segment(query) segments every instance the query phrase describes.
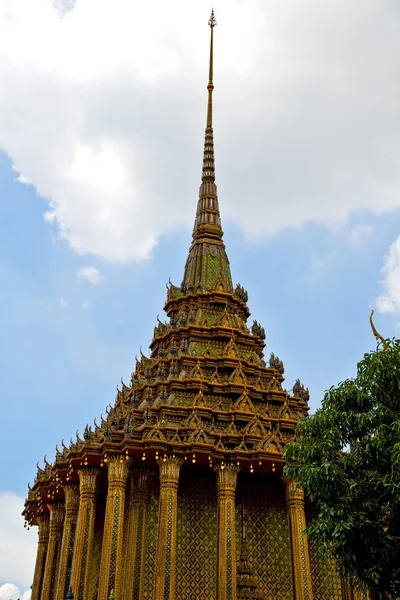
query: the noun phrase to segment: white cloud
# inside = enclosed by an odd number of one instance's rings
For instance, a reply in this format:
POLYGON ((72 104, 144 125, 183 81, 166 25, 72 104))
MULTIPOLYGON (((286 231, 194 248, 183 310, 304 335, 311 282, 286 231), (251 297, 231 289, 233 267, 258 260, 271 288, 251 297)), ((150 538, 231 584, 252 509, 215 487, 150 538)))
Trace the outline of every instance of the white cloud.
MULTIPOLYGON (((174 0, 174 10, 163 0, 133 4, 130 0, 52 0, 3 0, 0 16, 0 145, 10 156, 21 181, 31 182, 50 205, 45 217, 77 254, 92 254, 114 261, 147 259, 160 236, 192 222, 199 178, 206 97, 208 38, 208 12, 202 0, 174 0)), ((398 118, 400 88, 395 84, 400 67, 400 38, 392 24, 399 18, 399 2, 388 0, 383 11, 381 0, 338 0, 333 4, 312 0, 269 2, 255 0, 244 7, 240 0, 215 0, 218 25, 215 34, 215 125, 217 172, 223 217, 235 222, 250 239, 261 238, 311 221, 328 225, 342 221, 353 211, 362 209, 380 213, 400 207, 400 122, 398 118)))
MULTIPOLYGON (((12 584, 8 583, 0 587, 0 600, 8 600, 15 597, 5 595, 15 592, 13 585, 17 588, 17 592, 29 589, 32 582, 37 543, 36 527, 29 531, 24 529, 21 514, 23 509, 24 499, 8 491, 0 491, 0 581, 15 582, 12 584)), ((27 599, 29 594, 22 598, 27 599)), ((21 596, 14 596, 20 599, 21 596)))
POLYGON ((374 232, 374 227, 370 225, 361 225, 361 224, 353 227, 348 236, 351 247, 352 246, 355 248, 362 248, 366 243, 372 236, 374 232))
POLYGON ((69 11, 73 9, 75 5, 77 0, 53 0, 53 5, 56 10, 61 18, 63 18, 69 11))
POLYGON ((90 308, 90 301, 86 300, 83 300, 81 303, 81 309, 84 310, 89 310, 90 308))
POLYGON ((92 266, 88 266, 83 268, 78 272, 78 278, 86 279, 86 280, 95 285, 96 285, 102 281, 102 276, 101 276, 99 271, 96 267, 92 266))
POLYGON ((19 588, 13 584, 6 583, 0 586, 0 600, 30 600, 31 596, 31 590, 26 590, 21 592, 19 588))
POLYGON ((378 297, 376 302, 378 310, 383 313, 396 313, 400 314, 400 235, 390 247, 382 268, 383 280, 382 279, 383 290, 382 294, 378 297))
POLYGON ((63 297, 59 297, 57 301, 63 308, 68 308, 69 306, 69 304, 67 300, 63 297))

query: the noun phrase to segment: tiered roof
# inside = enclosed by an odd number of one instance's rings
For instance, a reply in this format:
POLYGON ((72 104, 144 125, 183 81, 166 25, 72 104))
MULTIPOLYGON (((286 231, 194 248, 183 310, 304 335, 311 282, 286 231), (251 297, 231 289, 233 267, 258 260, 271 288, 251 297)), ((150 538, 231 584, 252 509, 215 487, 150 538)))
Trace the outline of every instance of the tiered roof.
POLYGON ((29 524, 36 523, 38 515, 47 510, 47 502, 63 498, 62 484, 78 480, 77 470, 83 465, 104 467, 110 454, 133 458, 133 464, 156 468, 156 459, 171 454, 182 456, 192 468, 201 468, 214 463, 238 463, 243 469, 262 474, 280 473, 283 465, 282 453, 284 445, 293 438, 297 421, 307 415, 308 391, 297 380, 292 396, 282 388, 284 369, 282 362, 272 353, 267 367, 264 357, 265 331, 256 320, 251 327, 246 324, 250 315, 247 292, 239 284, 233 289, 229 262, 224 245, 215 177, 214 148, 212 120, 213 66, 213 33, 216 22, 213 12, 209 22, 211 28, 210 71, 208 86, 208 104, 202 176, 192 241, 181 286, 169 285, 165 310, 167 317, 165 323, 157 319, 149 356, 140 355, 128 386, 123 383, 105 418, 91 427, 87 425, 82 440, 77 433, 76 440, 56 451, 55 462, 38 468, 37 476, 28 496, 24 513, 29 524))

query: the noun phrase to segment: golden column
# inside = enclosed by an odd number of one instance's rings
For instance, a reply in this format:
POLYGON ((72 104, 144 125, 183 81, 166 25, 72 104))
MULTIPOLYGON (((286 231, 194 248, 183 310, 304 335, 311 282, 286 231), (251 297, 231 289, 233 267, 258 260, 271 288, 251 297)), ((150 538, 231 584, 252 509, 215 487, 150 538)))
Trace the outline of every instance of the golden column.
POLYGON ((135 470, 130 473, 129 493, 128 500, 126 527, 126 534, 124 540, 125 549, 124 582, 124 592, 123 596, 124 600, 143 600, 144 588, 147 525, 148 521, 148 513, 150 497, 150 481, 153 474, 145 470, 135 470))
POLYGON ((221 463, 212 467, 216 473, 217 483, 218 511, 218 544, 217 553, 218 557, 217 564, 217 600, 236 600, 237 595, 236 590, 236 541, 235 518, 235 498, 237 475, 240 469, 237 465, 221 463))
POLYGON ((32 590, 31 600, 40 600, 45 567, 49 536, 49 513, 38 516, 38 545, 32 590))
POLYGON ((346 579, 342 578, 341 580, 342 600, 354 600, 354 596, 352 587, 351 585, 346 579))
POLYGON ((176 543, 177 513, 177 494, 180 468, 184 460, 173 456, 158 459, 160 483, 160 494, 158 516, 158 533, 155 582, 155 600, 174 600, 175 596, 176 543))
POLYGON ((120 600, 122 588, 123 548, 123 537, 124 515, 126 483, 128 474, 130 461, 121 455, 108 456, 108 488, 100 569, 100 573, 98 595, 98 600, 108 600, 112 589, 116 600, 120 600))
POLYGON ((43 584, 41 596, 41 600, 53 600, 56 584, 62 536, 64 515, 64 502, 55 502, 48 505, 50 513, 49 530, 49 537, 45 568, 43 580, 43 584))
POLYGON ((60 556, 59 567, 59 572, 55 597, 58 600, 64 600, 70 586, 72 562, 78 512, 79 502, 79 486, 76 484, 67 484, 63 487, 65 495, 65 516, 60 556))
POLYGON ((71 587, 74 595, 75 600, 87 600, 89 576, 92 559, 94 530, 96 507, 96 486, 99 469, 90 467, 84 467, 78 471, 80 483, 80 492, 78 516, 76 530, 76 535, 72 563, 71 587))
POLYGON ((307 536, 305 532, 306 526, 306 522, 304 504, 304 490, 300 488, 295 480, 291 479, 285 481, 286 497, 287 508, 290 526, 292 558, 293 581, 296 600, 312 600, 312 588, 309 557, 308 540, 307 536))
POLYGON ((342 600, 371 600, 371 596, 365 591, 364 593, 357 591, 350 582, 343 578, 341 579, 342 591, 342 600))

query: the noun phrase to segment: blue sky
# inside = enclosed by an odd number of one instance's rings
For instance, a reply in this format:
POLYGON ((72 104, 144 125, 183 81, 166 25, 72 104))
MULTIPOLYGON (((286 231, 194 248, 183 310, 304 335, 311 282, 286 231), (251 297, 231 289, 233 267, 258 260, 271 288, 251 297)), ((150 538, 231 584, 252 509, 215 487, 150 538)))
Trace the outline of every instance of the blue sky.
MULTIPOLYGON (((118 0, 113 11, 105 0, 37 2, 34 10, 29 0, 4 0, 7 10, 0 13, 0 29, 6 33, 0 41, 0 125, 0 371, 2 431, 0 455, 0 600, 18 597, 31 583, 36 540, 34 532, 24 533, 19 515, 27 488, 45 454, 53 460, 55 445, 81 431, 113 401, 121 376, 128 381, 141 345, 146 354, 158 313, 162 317, 168 279, 179 285, 191 238, 200 175, 205 118, 209 29, 203 2, 174 0, 174 12, 159 0, 145 5, 118 0), (19 590, 1 587, 5 583, 19 585, 19 590)), ((396 2, 377 0, 336 1, 334 13, 318 0, 292 2, 217 0, 214 120, 217 180, 225 240, 233 278, 248 290, 250 311, 267 330, 266 358, 272 351, 284 361, 287 390, 298 376, 310 389, 312 412, 319 406, 325 389, 355 374, 357 360, 376 345, 367 320, 373 307, 378 330, 386 337, 397 335, 400 318, 400 138, 398 72, 400 67, 398 31, 399 11, 396 2)))

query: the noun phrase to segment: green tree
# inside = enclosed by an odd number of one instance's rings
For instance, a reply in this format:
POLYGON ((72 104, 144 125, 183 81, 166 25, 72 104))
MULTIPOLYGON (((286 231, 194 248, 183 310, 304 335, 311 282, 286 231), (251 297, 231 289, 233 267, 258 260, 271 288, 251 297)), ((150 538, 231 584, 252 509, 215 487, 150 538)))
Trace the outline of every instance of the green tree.
POLYGON ((286 462, 285 476, 296 479, 304 489, 308 498, 318 506, 319 514, 307 528, 309 537, 318 541, 323 552, 335 557, 340 572, 351 581, 360 583, 368 588, 374 597, 381 599, 400 597, 400 340, 395 339, 365 356, 357 366, 357 376, 332 388, 326 393, 320 409, 312 416, 299 423, 295 441, 287 446, 285 453, 286 462))

